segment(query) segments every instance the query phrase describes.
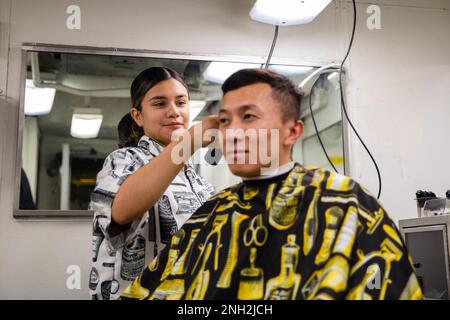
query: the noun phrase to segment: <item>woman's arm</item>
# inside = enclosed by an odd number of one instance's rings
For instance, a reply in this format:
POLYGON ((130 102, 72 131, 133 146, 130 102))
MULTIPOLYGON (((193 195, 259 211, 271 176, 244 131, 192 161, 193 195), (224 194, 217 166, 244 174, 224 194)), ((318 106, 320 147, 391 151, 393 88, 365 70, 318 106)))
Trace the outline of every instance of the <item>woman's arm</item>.
MULTIPOLYGON (((186 136, 177 141, 173 141, 164 148, 163 152, 147 164, 128 177, 121 186, 118 191, 113 202, 112 209, 112 220, 120 225, 127 225, 132 221, 140 217, 156 203, 186 163, 182 162, 178 164, 172 161, 172 153, 175 148, 180 148, 180 145, 184 143, 186 136)), ((206 129, 218 128, 218 121, 216 116, 209 116, 201 124, 203 133, 206 129)), ((193 140, 194 134, 194 126, 187 131, 191 135, 190 144, 191 142, 190 154, 183 155, 183 159, 188 160, 192 154, 196 151, 193 140)), ((202 141, 202 146, 208 145, 210 141, 202 141)))

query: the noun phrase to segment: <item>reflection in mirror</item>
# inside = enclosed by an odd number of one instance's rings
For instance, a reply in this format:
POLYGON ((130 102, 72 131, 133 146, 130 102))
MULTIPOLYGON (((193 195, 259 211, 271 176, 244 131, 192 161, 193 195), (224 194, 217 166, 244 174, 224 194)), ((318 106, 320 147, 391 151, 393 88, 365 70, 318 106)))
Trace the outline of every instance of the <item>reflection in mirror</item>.
MULTIPOLYGON (((86 210, 99 172, 107 155, 118 148, 117 124, 130 109, 130 99, 129 88, 134 77, 147 67, 164 66, 174 69, 183 75, 189 88, 191 122, 199 121, 206 115, 217 113, 222 95, 221 84, 232 73, 242 68, 260 67, 260 64, 246 64, 213 61, 100 55, 28 51, 27 56, 27 67, 24 97, 24 118, 22 140, 22 167, 20 209, 61 210, 86 210)), ((322 74, 313 89, 312 98, 313 111, 323 143, 339 172, 343 173, 343 153, 339 91, 338 81, 330 74, 322 74)), ((306 94, 301 107, 302 118, 306 125, 305 133, 294 149, 294 160, 303 164, 331 168, 319 144, 312 122, 306 94)), ((195 169, 219 190, 240 180, 232 175, 224 162, 214 167, 201 160, 195 169)), ((298 84, 316 69, 311 67, 271 65, 270 69, 285 75, 298 84)), ((194 157, 204 157, 206 150, 200 150, 194 157)))
POLYGON ((308 94, 303 98, 301 109, 301 117, 305 124, 305 131, 299 142, 295 151, 299 152, 295 155, 302 159, 302 163, 324 168, 328 170, 344 174, 344 157, 342 127, 342 122, 340 97, 339 74, 335 71, 324 73, 321 74, 311 81, 310 86, 307 90, 308 94), (321 141, 323 146, 319 142, 321 141))

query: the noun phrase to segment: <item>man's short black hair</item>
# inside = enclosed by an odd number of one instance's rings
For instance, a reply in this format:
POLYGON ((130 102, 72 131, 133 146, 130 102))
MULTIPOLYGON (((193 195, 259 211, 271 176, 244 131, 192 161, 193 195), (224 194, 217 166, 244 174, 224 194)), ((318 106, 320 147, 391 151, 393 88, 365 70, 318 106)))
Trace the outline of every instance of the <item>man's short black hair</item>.
POLYGON ((232 74, 222 85, 222 90, 224 95, 228 92, 250 85, 260 83, 265 83, 271 86, 274 100, 279 103, 283 122, 290 120, 296 120, 300 119, 300 106, 303 95, 301 91, 296 87, 290 79, 282 75, 267 69, 257 68, 252 68, 250 69, 242 69, 232 74))

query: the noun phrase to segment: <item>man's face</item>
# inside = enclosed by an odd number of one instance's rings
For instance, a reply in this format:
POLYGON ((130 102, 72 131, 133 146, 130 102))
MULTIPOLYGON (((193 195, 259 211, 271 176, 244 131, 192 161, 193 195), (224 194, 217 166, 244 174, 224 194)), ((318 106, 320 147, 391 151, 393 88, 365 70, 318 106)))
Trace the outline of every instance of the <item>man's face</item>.
POLYGON ((230 91, 224 95, 219 113, 219 126, 222 136, 222 145, 225 158, 232 173, 242 177, 254 177, 263 174, 262 168, 275 167, 282 165, 290 161, 290 151, 300 134, 292 135, 292 127, 299 127, 293 119, 283 122, 280 107, 274 99, 270 85, 263 83, 257 83, 230 91))

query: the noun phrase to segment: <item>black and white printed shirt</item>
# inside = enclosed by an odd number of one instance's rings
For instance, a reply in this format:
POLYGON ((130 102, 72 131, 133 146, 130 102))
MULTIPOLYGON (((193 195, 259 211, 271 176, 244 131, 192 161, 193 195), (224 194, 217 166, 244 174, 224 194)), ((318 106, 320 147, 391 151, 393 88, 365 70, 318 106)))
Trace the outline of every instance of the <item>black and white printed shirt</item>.
POLYGON ((214 188, 204 179, 197 174, 190 163, 175 178, 155 205, 139 219, 134 220, 126 230, 118 234, 112 231, 111 209, 113 200, 119 188, 128 176, 146 164, 163 151, 163 147, 155 141, 143 135, 136 147, 119 149, 113 152, 106 158, 102 170, 98 173, 96 186, 92 194, 89 209, 94 210, 92 251, 93 253, 89 284, 91 299, 117 299, 121 293, 134 279, 170 241, 172 235, 177 232, 188 218, 207 200, 216 193, 214 188))

